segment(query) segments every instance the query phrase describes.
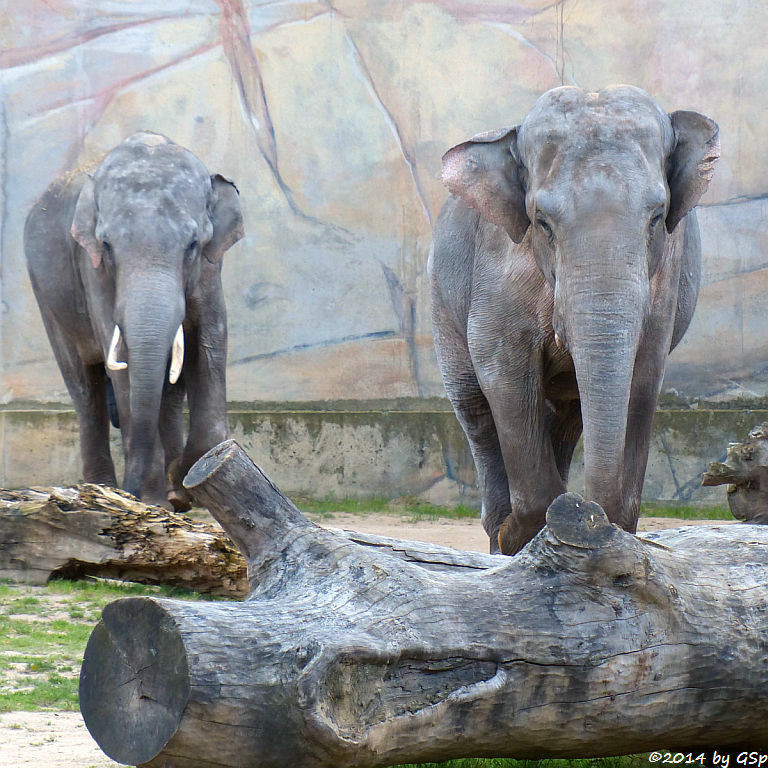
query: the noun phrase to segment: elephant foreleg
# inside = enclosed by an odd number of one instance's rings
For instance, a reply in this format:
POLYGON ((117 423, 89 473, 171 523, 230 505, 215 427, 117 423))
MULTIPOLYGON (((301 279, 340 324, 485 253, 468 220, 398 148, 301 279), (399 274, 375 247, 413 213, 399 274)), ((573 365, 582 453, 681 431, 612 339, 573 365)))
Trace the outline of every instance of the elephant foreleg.
MULTIPOLYGON (((160 438, 160 429, 155 440, 149 469, 141 485, 141 499, 148 503, 159 504, 166 504, 166 486, 163 457, 163 450, 160 438)), ((128 370, 111 372, 111 378, 120 426, 124 455, 128 458, 132 423, 132 417, 130 405, 130 387, 128 370)))
POLYGON ((189 432, 181 462, 181 478, 186 473, 194 462, 209 449, 226 438, 226 381, 225 376, 227 343, 226 320, 222 311, 210 323, 190 332, 190 342, 184 363, 184 380, 188 398, 190 414, 189 432))
POLYGON ((116 487, 117 481, 109 443, 109 420, 107 402, 107 378, 102 364, 83 367, 83 381, 84 389, 81 404, 76 408, 78 415, 84 481, 116 487))
POLYGON ((624 457, 622 498, 624 503, 618 525, 630 532, 635 533, 640 512, 641 497, 651 440, 652 424, 663 380, 666 361, 672 333, 672 320, 658 329, 657 333, 647 336, 640 346, 636 359, 630 397, 624 457))
POLYGON ((183 374, 176 384, 166 384, 163 396, 158 427, 160 439, 164 454, 164 465, 166 480, 166 491, 168 500, 176 511, 185 511, 190 508, 191 502, 182 484, 181 464, 182 454, 184 448, 183 427, 183 403, 185 395, 184 380, 183 374))
POLYGON ((501 553, 514 555, 544 527, 546 519, 546 511, 551 502, 566 489, 549 430, 551 411, 543 396, 541 385, 541 349, 525 350, 523 346, 509 343, 502 345, 505 352, 501 366, 496 359, 489 374, 478 376, 491 408, 498 435, 509 485, 511 512, 500 528, 498 534, 501 553))

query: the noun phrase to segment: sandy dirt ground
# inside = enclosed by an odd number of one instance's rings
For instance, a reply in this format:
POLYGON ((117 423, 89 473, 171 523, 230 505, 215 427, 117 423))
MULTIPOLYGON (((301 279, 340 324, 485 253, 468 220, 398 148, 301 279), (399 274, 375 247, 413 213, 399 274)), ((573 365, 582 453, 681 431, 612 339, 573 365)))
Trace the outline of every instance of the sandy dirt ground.
MULTIPOLYGON (((488 538, 483 529, 479 519, 456 520, 452 519, 445 519, 410 522, 402 517, 379 515, 370 515, 338 514, 318 522, 326 527, 354 530, 396 538, 419 540, 453 547, 459 549, 488 552, 488 538)), ((711 525, 726 521, 695 520, 687 521, 670 518, 640 518, 638 532, 678 527, 682 525, 711 525)))
MULTIPOLYGON (((65 712, 45 712, 39 713, 12 712, 0 714, 0 768, 116 768, 117 764, 107 758, 90 736, 79 713, 65 712)), ((478 520, 444 520, 411 522, 396 516, 340 514, 318 522, 326 527, 356 530, 391 537, 426 541, 464 549, 487 552, 488 540, 478 520)), ((656 530, 688 524, 721 524, 713 521, 685 521, 663 518, 642 518, 639 527, 640 531, 656 530)))

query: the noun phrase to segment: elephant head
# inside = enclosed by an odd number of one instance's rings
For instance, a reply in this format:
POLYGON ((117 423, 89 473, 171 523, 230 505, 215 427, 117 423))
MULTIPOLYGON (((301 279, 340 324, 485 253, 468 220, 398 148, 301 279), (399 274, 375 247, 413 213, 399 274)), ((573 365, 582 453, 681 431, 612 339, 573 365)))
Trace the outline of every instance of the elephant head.
POLYGON ((125 489, 140 496, 141 485, 151 463, 164 385, 175 385, 183 367, 184 327, 191 295, 206 293, 202 281, 218 279, 223 252, 243 236, 242 214, 235 185, 220 175, 210 176, 200 161, 190 152, 157 133, 143 132, 132 135, 106 156, 93 176, 87 179, 77 199, 70 233, 91 259, 87 269, 97 270, 105 287, 100 298, 109 306, 108 328, 101 329, 107 366, 112 372, 127 369, 130 395, 130 426, 126 455, 125 489))
MULTIPOLYGON (((633 523, 622 508, 621 483, 632 381, 644 372, 635 370, 639 346, 654 317, 650 307, 656 299, 654 280, 671 248, 684 248, 677 227, 706 190, 719 154, 718 125, 697 112, 679 111, 668 115, 642 90, 629 86, 614 86, 593 94, 571 87, 556 88, 541 96, 520 126, 479 136, 450 150, 443 158, 443 179, 449 190, 531 252, 553 294, 551 326, 557 346, 566 348, 573 360, 582 412, 587 496, 615 513, 612 519, 633 530, 633 523)), ((667 339, 667 351, 678 341, 683 329, 667 339)))

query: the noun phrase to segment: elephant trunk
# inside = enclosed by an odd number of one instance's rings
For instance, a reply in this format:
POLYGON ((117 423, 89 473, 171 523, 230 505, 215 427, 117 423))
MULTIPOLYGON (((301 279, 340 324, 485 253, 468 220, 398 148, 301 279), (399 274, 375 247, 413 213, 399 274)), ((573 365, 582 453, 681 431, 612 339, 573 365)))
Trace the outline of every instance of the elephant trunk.
POLYGON ((152 292, 139 291, 126 298, 124 311, 120 322, 127 359, 130 390, 130 430, 128 438, 124 485, 125 490, 137 496, 141 495, 142 485, 152 465, 159 420, 160 410, 170 355, 172 359, 169 377, 174 383, 181 370, 180 350, 183 356, 183 332, 181 327, 184 317, 184 296, 174 285, 173 295, 169 296, 169 292, 159 293, 158 281, 154 280, 152 292))
POLYGON ((644 258, 638 259, 625 250, 618 254, 612 250, 597 262, 592 258, 589 273, 567 281, 567 305, 556 309, 564 320, 559 326, 574 362, 581 403, 583 428, 586 498, 599 502, 612 522, 631 527, 631 512, 625 508, 624 457, 631 389, 638 347, 649 306, 649 287, 644 258))

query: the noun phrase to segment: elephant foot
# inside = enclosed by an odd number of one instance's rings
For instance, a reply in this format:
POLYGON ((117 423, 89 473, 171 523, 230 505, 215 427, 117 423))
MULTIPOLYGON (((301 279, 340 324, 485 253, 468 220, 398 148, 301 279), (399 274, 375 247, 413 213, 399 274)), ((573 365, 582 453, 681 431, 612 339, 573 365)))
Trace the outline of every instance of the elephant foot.
POLYGON ((499 530, 498 537, 499 550, 501 554, 513 556, 518 553, 541 529, 545 524, 544 519, 538 527, 523 524, 518 515, 512 513, 506 517, 499 530))
POLYGON ((183 493, 176 489, 173 489, 168 492, 168 500, 175 512, 185 512, 191 509, 191 503, 187 494, 183 493))
POLYGON ((177 458, 169 464, 168 473, 167 497, 168 501, 176 512, 184 512, 189 510, 192 506, 190 497, 183 487, 180 462, 177 458))

